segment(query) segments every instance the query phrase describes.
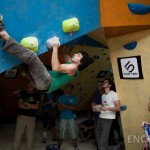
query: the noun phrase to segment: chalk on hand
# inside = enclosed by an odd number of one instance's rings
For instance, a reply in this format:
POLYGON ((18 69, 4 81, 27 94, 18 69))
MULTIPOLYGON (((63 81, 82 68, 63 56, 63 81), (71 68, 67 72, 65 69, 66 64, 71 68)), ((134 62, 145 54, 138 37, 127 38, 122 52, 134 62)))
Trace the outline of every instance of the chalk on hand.
POLYGON ((58 44, 59 47, 60 45, 59 38, 57 37, 53 37, 49 39, 46 41, 46 43, 48 50, 51 50, 54 44, 58 44))

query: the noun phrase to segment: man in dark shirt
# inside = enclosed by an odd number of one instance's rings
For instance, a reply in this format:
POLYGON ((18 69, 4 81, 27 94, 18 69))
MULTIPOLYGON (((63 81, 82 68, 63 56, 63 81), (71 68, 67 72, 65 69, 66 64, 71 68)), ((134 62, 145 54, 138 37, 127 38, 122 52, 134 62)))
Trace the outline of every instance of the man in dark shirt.
POLYGON ((35 115, 36 111, 39 107, 39 94, 34 91, 34 87, 29 83, 28 82, 27 89, 25 90, 20 92, 19 97, 18 103, 18 107, 19 107, 17 120, 16 127, 15 135, 14 140, 13 150, 19 150, 21 141, 24 131, 25 130, 26 130, 27 150, 32 150, 32 146, 34 133, 35 123, 35 115))
MULTIPOLYGON (((101 101, 102 101, 101 97, 104 92, 102 85, 104 84, 102 84, 103 82, 102 81, 98 81, 97 85, 97 89, 96 90, 92 96, 92 106, 99 105, 101 105, 101 101)), ((98 118, 99 118, 99 113, 101 112, 94 112, 94 114, 95 126, 96 126, 98 118)))
MULTIPOLYGON (((102 87, 103 83, 102 81, 98 81, 97 86, 97 88, 95 92, 93 93, 92 98, 92 102, 91 106, 101 105, 102 99, 102 97, 101 99, 103 92, 104 94, 103 85, 102 87)), ((97 127, 97 123, 99 116, 100 112, 98 111, 99 112, 95 111, 94 112, 94 133, 96 141, 95 140, 96 144, 98 150, 97 140, 96 137, 97 127)))

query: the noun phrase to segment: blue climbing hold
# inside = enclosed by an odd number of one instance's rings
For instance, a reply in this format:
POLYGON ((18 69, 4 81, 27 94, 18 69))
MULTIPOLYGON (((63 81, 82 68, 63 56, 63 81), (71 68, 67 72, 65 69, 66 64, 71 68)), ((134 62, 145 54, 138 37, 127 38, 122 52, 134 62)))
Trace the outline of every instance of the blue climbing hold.
POLYGON ((120 105, 120 110, 123 111, 124 111, 128 108, 127 107, 126 105, 122 105, 121 107, 120 105))
POLYGON ((123 46, 124 48, 128 50, 132 50, 135 49, 136 45, 137 47, 137 42, 135 41, 124 45, 123 46))
POLYGON ((131 12, 135 14, 142 14, 140 15, 150 13, 150 5, 136 4, 132 3, 128 3, 128 7, 131 12))

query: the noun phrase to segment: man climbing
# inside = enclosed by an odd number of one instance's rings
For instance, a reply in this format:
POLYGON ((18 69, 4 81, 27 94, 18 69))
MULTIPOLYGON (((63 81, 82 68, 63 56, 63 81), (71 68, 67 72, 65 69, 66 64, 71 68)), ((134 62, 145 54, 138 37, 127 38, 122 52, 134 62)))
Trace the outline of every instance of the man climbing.
POLYGON ((10 54, 24 62, 24 63, 28 65, 30 80, 33 86, 39 90, 43 90, 47 92, 51 92, 57 89, 61 86, 67 83, 78 75, 78 72, 83 70, 84 69, 90 64, 93 62, 93 59, 89 57, 88 53, 84 51, 80 51, 80 52, 73 55, 73 57, 69 57, 68 50, 65 51, 64 56, 66 63, 62 65, 59 61, 58 56, 58 49, 60 45, 58 37, 54 37, 51 39, 53 48, 52 56, 51 61, 52 71, 48 71, 36 54, 36 53, 26 48, 17 42, 12 38, 10 36, 5 30, 5 28, 2 15, 0 17, 0 37, 4 42, 2 49, 6 52, 10 54))

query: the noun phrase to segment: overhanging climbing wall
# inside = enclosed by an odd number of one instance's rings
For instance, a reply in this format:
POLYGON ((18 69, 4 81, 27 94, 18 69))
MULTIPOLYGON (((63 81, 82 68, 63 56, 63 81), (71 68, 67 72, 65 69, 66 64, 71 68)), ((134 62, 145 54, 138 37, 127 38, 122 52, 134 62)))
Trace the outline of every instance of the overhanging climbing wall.
MULTIPOLYGON (((57 0, 53 1, 49 0, 39 0, 41 1, 33 0, 25 0, 21 1, 15 0, 1 0, 0 5, 0 13, 3 13, 6 29, 14 39, 15 38, 19 43, 23 37, 34 36, 38 38, 39 42, 39 48, 38 55, 46 52, 47 50, 45 42, 49 37, 56 36, 60 37, 60 42, 63 44, 74 39, 92 31, 100 27, 99 0, 61 0, 57 0), (80 28, 78 32, 74 32, 72 36, 68 33, 64 33, 62 29, 62 24, 63 20, 69 19, 74 17, 78 18, 80 23, 80 28)), ((0 51, 0 73, 20 63, 21 62, 9 55, 2 51, 0 51)))

